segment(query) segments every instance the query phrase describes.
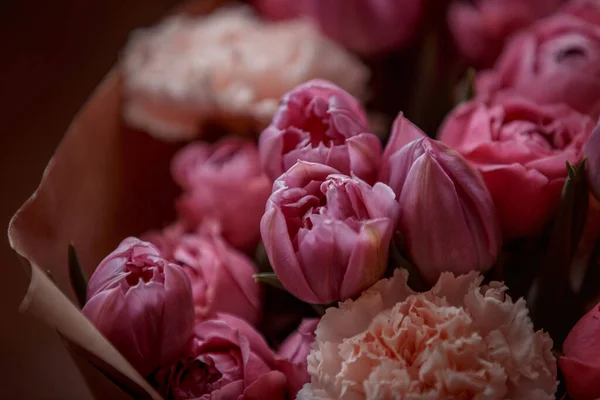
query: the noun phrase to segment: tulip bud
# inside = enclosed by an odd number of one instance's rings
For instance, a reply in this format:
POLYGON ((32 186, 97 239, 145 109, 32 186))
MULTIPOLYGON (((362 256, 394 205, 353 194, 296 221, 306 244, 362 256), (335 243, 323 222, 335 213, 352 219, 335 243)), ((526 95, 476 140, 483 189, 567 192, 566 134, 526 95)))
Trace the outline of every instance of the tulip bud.
POLYGON ((300 161, 274 182, 272 195, 267 203, 267 209, 261 221, 261 233, 267 254, 275 273, 288 291, 305 302, 316 304, 325 304, 355 296, 381 278, 386 269, 388 248, 395 224, 398 208, 393 191, 383 183, 377 183, 372 187, 355 176, 340 175, 338 171, 329 166, 300 161))
POLYGON ((194 310, 190 283, 181 266, 167 262, 159 256, 159 251, 152 245, 135 238, 126 238, 118 247, 101 262, 90 279, 88 287, 88 301, 83 308, 82 312, 98 329, 129 361, 142 375, 146 376, 160 366, 178 357, 185 349, 192 336, 194 320, 194 310))
POLYGON ((574 400, 592 400, 600 398, 600 304, 597 304, 594 308, 581 318, 573 328, 564 342, 562 348, 564 356, 560 357, 558 361, 559 366, 565 378, 568 395, 574 400))
POLYGON ((263 168, 271 180, 275 180, 299 160, 319 163, 331 166, 341 173, 349 175, 353 173, 360 178, 370 182, 374 181, 381 153, 381 144, 377 136, 369 132, 367 118, 359 103, 348 93, 330 82, 322 80, 312 80, 301 85, 285 95, 271 125, 261 135, 259 141, 259 151, 263 168))
POLYGON ((593 132, 584 148, 584 157, 587 157, 587 164, 586 168, 589 182, 592 192, 599 201, 600 199, 600 123, 593 132))
POLYGON ((501 242, 500 228, 493 202, 481 176, 463 157, 440 142, 427 138, 423 138, 410 143, 392 155, 381 171, 382 181, 390 186, 396 193, 400 207, 398 227, 403 236, 408 253, 423 277, 430 283, 435 283, 441 272, 446 271, 461 274, 474 270, 486 271, 491 268, 496 259, 501 242))

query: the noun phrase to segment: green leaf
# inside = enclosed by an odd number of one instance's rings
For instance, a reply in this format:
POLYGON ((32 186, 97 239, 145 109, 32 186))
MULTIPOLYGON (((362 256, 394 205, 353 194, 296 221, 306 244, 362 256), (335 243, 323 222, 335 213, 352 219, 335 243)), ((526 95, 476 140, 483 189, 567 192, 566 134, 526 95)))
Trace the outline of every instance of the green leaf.
POLYGON ((71 285, 75 293, 78 302, 81 308, 85 305, 87 298, 87 292, 88 280, 85 274, 82 269, 78 258, 76 252, 74 245, 71 243, 68 247, 68 260, 69 276, 71 285))
POLYGON ((263 273, 254 274, 253 277, 255 281, 264 283, 282 290, 287 291, 275 273, 271 272, 261 272, 263 273))
POLYGON ((469 67, 461 79, 458 83, 456 89, 455 105, 468 101, 474 97, 475 93, 475 79, 476 73, 475 68, 469 67))

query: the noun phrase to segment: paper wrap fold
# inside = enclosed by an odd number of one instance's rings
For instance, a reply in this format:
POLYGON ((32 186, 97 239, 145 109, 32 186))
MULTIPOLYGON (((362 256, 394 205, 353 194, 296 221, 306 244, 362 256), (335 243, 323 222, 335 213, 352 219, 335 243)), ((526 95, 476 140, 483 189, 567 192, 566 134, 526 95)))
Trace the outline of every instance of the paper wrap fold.
MULTIPOLYGON (((156 141, 144 133, 126 128, 121 119, 121 78, 118 65, 110 72, 75 118, 46 169, 39 187, 12 218, 8 232, 10 243, 14 250, 22 256, 31 275, 31 282, 20 310, 31 313, 54 328, 63 338, 96 399, 157 399, 161 398, 124 358, 83 315, 73 302, 74 297, 68 281, 68 244, 73 242, 83 268, 89 276, 103 257, 128 235, 138 235, 147 229, 161 227, 174 218, 172 203, 178 191, 169 174, 169 162, 178 146, 156 141)), ((182 7, 186 12, 203 13, 215 7, 218 1, 197 0, 182 7)))

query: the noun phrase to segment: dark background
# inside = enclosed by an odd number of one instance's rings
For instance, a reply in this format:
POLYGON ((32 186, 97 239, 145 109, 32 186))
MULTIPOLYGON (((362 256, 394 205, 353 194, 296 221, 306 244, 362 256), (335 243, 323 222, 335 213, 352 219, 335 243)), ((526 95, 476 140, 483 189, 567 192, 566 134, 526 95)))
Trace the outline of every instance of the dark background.
MULTIPOLYGON (((5 231, 11 216, 36 188, 47 163, 74 115, 118 58, 119 50, 125 42, 129 31, 135 27, 152 24, 178 1, 172 0, 105 0, 101 1, 77 0, 3 0, 0 10, 0 175, 0 224, 5 231)), ((0 243, 0 399, 92 399, 76 368, 54 332, 31 316, 18 313, 18 306, 26 292, 28 278, 8 244, 7 235, 3 232, 0 243)))

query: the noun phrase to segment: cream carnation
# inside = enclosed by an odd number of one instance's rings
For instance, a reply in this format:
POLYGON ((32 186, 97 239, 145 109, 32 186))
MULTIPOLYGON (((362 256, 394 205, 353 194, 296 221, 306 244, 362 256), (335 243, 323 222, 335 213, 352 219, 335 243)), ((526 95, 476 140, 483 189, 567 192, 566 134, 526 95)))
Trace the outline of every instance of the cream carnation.
POLYGON ((392 278, 382 280, 366 291, 355 301, 350 300, 340 303, 339 308, 329 308, 317 327, 315 341, 308 359, 308 370, 312 381, 305 385, 298 395, 297 399, 378 399, 434 400, 439 399, 509 399, 514 400, 553 399, 556 388, 556 362, 551 352, 552 340, 546 333, 534 330, 524 299, 514 301, 504 293, 506 287, 497 282, 481 287, 482 278, 475 272, 456 277, 449 273, 443 273, 434 287, 429 292, 415 293, 407 285, 407 271, 397 270, 392 278))
POLYGON ((193 16, 181 15, 170 17, 156 27, 135 31, 125 49, 123 59, 124 88, 125 94, 124 117, 129 124, 164 140, 190 139, 197 135, 203 123, 208 120, 247 121, 252 121, 259 130, 267 126, 277 109, 280 98, 287 92, 305 81, 316 78, 328 79, 357 97, 364 94, 368 77, 368 70, 360 61, 338 45, 320 35, 315 27, 308 21, 267 22, 256 17, 249 8, 241 6, 221 9, 207 16, 193 16))

